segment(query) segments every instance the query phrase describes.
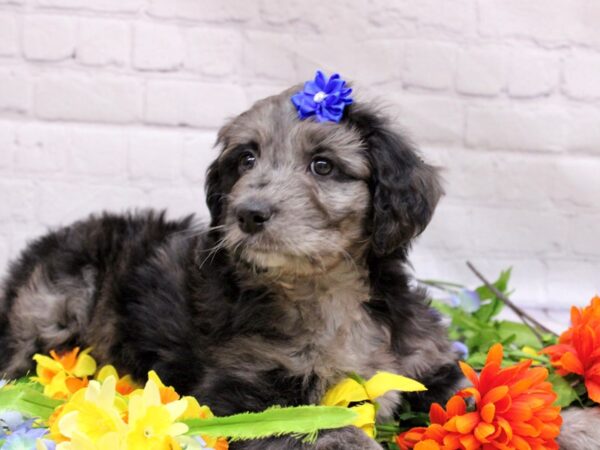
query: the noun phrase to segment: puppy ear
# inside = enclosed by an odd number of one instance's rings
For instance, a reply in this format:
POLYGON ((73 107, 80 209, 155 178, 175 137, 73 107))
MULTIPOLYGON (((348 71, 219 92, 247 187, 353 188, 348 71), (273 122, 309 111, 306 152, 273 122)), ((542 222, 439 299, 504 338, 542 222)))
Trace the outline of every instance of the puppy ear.
MULTIPOLYGON (((205 182, 206 201, 211 217, 211 226, 215 226, 221 223, 222 218, 222 214, 225 208, 226 194, 228 191, 226 177, 219 156, 212 162, 207 171, 205 182)), ((221 127, 218 133, 215 147, 220 148, 221 152, 228 144, 228 135, 232 126, 232 120, 221 127)))
POLYGON ((377 114, 357 105, 351 105, 348 115, 349 122, 359 129, 367 146, 367 156, 370 162, 372 172, 370 182, 370 187, 372 198, 372 249, 377 256, 389 254, 401 247, 405 246, 425 229, 431 219, 437 203, 443 192, 437 169, 425 163, 419 156, 416 150, 399 134, 391 129, 387 121, 377 114))
POLYGON ((222 204, 224 195, 221 188, 221 179, 219 167, 219 160, 217 159, 212 162, 207 171, 205 183, 206 201, 211 217, 211 227, 220 223, 223 206, 222 204))

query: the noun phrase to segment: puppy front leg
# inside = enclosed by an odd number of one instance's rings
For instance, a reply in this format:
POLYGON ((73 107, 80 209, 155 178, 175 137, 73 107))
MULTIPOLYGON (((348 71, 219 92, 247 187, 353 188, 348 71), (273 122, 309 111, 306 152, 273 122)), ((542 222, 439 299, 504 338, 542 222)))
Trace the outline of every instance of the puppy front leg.
POLYGON ((369 437, 360 429, 353 426, 340 429, 327 431, 315 442, 315 450, 382 450, 382 447, 374 440, 369 437))
POLYGON ((301 440, 291 437, 285 437, 230 443, 230 450, 382 450, 382 447, 374 440, 368 437, 363 431, 355 427, 351 426, 334 430, 328 430, 321 433, 316 442, 311 444, 302 442, 301 440))

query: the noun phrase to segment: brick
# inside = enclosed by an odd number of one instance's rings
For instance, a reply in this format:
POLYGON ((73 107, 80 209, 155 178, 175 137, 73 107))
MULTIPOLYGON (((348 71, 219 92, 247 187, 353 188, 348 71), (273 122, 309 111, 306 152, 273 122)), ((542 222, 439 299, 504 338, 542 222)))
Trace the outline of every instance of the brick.
POLYGON ((292 36, 279 33, 275 33, 258 31, 250 31, 246 33, 243 48, 243 66, 246 71, 246 76, 254 78, 265 78, 279 80, 284 80, 290 83, 297 82, 294 60, 295 58, 295 43, 292 36))
POLYGON ((471 210, 471 220, 468 227, 463 231, 469 236, 472 250, 479 252, 494 252, 500 254, 522 255, 527 254, 549 255, 558 254, 564 251, 567 244, 566 238, 569 220, 567 216, 551 211, 520 210, 478 207, 471 210), (544 230, 543 234, 539 230, 544 230))
POLYGON ((365 34, 368 22, 367 17, 369 6, 365 0, 356 0, 345 3, 342 9, 334 2, 324 2, 320 0, 289 0, 285 2, 275 2, 267 0, 262 0, 260 4, 260 16, 269 25, 284 26, 287 30, 292 29, 297 32, 325 34, 335 29, 337 35, 351 35, 355 38, 365 34))
POLYGON ((413 41, 406 43, 405 50, 403 73, 403 79, 406 86, 423 88, 428 89, 441 90, 450 88, 453 84, 456 61, 456 49, 451 45, 439 43, 427 42, 413 41))
POLYGON ((28 73, 18 69, 10 69, 8 70, 0 70, 0 111, 7 111, 21 113, 25 113, 30 110, 31 98, 31 80, 28 73))
POLYGON ((600 280, 598 277, 598 265, 600 261, 592 259, 588 260, 580 258, 576 259, 564 259, 550 260, 547 262, 548 270, 548 298, 547 305, 553 308, 568 308, 572 305, 582 306, 587 305, 592 297, 600 292, 600 280))
MULTIPOLYGON (((468 259, 487 279, 496 279, 500 272, 512 267, 511 277, 509 283, 509 289, 514 290, 511 299, 521 306, 528 307, 534 307, 545 306, 547 300, 546 287, 546 270, 545 265, 541 260, 534 258, 497 257, 489 258, 469 254, 468 259)), ((453 258, 452 255, 442 257, 438 252, 422 249, 417 245, 411 255, 410 259, 416 276, 421 279, 433 279, 450 281, 462 284, 471 289, 482 284, 466 265, 466 258, 453 258)), ((449 294, 431 289, 434 298, 446 298, 449 294)))
POLYGON ((462 104, 456 100, 420 95, 402 95, 393 97, 393 103, 398 109, 398 122, 413 140, 419 144, 428 143, 461 143, 464 125, 464 116, 462 104))
POLYGON ((169 217, 180 218, 191 214, 195 214, 197 218, 207 220, 209 216, 208 209, 205 203, 203 190, 203 186, 171 187, 151 190, 149 194, 149 205, 153 208, 167 211, 169 217))
POLYGON ((59 61, 72 58, 75 50, 76 37, 77 31, 77 24, 74 20, 64 17, 44 15, 32 15, 25 17, 23 27, 23 51, 26 58, 31 60, 42 61, 59 61))
POLYGON ((16 145, 17 149, 16 154, 15 166, 19 171, 32 173, 49 175, 64 172, 65 168, 66 152, 70 145, 69 132, 67 128, 54 126, 45 124, 41 125, 33 124, 19 126, 16 131, 16 145))
POLYGON ((138 80, 128 77, 116 77, 110 76, 86 77, 76 74, 64 73, 60 75, 46 75, 41 77, 35 85, 35 110, 38 117, 53 120, 66 120, 117 123, 128 123, 137 121, 142 116, 142 89, 138 80))
MULTIPOLYGON (((278 94, 290 88, 289 84, 275 82, 271 84, 257 84, 253 83, 249 86, 245 86, 245 90, 249 103, 252 104, 257 101, 265 98, 270 96, 278 94)), ((307 73, 305 78, 308 79, 315 76, 313 72, 313 74, 307 73)), ((298 79, 302 79, 301 75, 298 79)))
POLYGON ((596 99, 600 98, 600 54, 577 52, 565 60, 564 69, 564 92, 570 97, 581 100, 586 99, 596 99))
POLYGON ((399 81, 401 76, 402 52, 403 44, 395 40, 378 39, 362 41, 349 46, 346 38, 329 38, 326 43, 321 39, 303 39, 296 43, 298 66, 303 69, 295 81, 313 78, 316 67, 326 71, 328 75, 336 72, 353 82, 367 86, 381 83, 399 81))
POLYGON ((198 72, 212 76, 226 76, 235 73, 241 57, 242 45, 241 36, 238 32, 225 29, 193 28, 185 31, 185 60, 184 64, 185 68, 198 72))
POLYGON ((568 125, 568 133, 567 148, 570 150, 586 152, 597 155, 600 154, 600 128, 598 125, 600 122, 600 109, 593 107, 585 107, 570 111, 568 125))
POLYGON ((128 210, 141 209, 147 205, 146 197, 141 189, 132 187, 112 185, 86 184, 80 181, 76 183, 68 182, 46 182, 40 185, 39 216, 41 223, 52 226, 64 225, 83 218, 92 213, 98 213, 102 211, 121 213, 128 210))
POLYGON ((28 222, 34 220, 36 207, 35 202, 35 187, 33 182, 4 178, 0 180, 0 192, 9 193, 11 195, 3 195, 3 199, 0 203, 0 222, 28 222))
POLYGON ((147 85, 146 108, 146 121, 157 124, 168 125, 179 125, 210 128, 221 126, 226 118, 232 117, 242 112, 247 106, 243 89, 238 86, 227 84, 214 84, 190 82, 168 81, 150 81, 147 85))
POLYGON ((429 33, 439 30, 447 31, 457 34, 466 34, 471 35, 475 33, 477 24, 476 4, 474 0, 455 0, 451 2, 444 0, 417 0, 413 2, 417 19, 421 26, 426 26, 429 33))
POLYGON ((181 138, 179 134, 159 132, 152 132, 144 131, 130 136, 129 163, 130 173, 133 179, 139 179, 152 181, 159 180, 175 181, 180 177, 182 146, 181 138))
POLYGON ((14 157, 15 143, 16 139, 14 126, 10 123, 0 123, 0 169, 10 169, 12 166, 14 157))
POLYGON ((131 13, 138 12, 144 4, 144 0, 96 0, 92 2, 85 0, 38 0, 38 2, 41 6, 64 9, 79 9, 105 12, 126 13, 131 13))
MULTIPOLYGON (((600 172, 600 159, 596 157, 581 157, 570 156, 562 157, 555 165, 554 171, 550 175, 542 173, 537 176, 539 178, 545 176, 552 180, 547 191, 548 194, 553 200, 564 208, 568 208, 572 210, 575 207, 598 208, 598 199, 600 199, 600 177, 597 176, 600 172)), ((596 237, 593 242, 600 242, 596 237)), ((589 245, 593 245, 592 240, 589 245)))
POLYGON ((469 147, 498 149, 517 150, 559 151, 563 149, 566 138, 566 130, 567 116, 564 110, 556 108, 543 108, 537 107, 533 109, 517 108, 512 108, 504 106, 491 105, 484 107, 467 107, 467 116, 466 141, 469 147))
POLYGON ((471 217, 471 210, 463 206, 454 205, 447 202, 441 202, 426 230, 419 236, 415 242, 415 248, 434 251, 438 254, 444 253, 457 255, 462 254, 469 253, 472 247, 470 243, 471 238, 466 231, 470 227, 471 217))
MULTIPOLYGON (((600 255, 600 239, 598 239, 598 224, 600 224, 600 213, 589 213, 579 212, 571 216, 571 226, 569 227, 567 236, 569 244, 576 255, 591 256, 596 256, 600 255)), ((597 185, 590 189, 594 189, 597 199, 600 192, 599 183, 593 183, 597 185)))
POLYGON ((215 148, 216 134, 212 133, 204 133, 186 137, 183 142, 183 174, 187 180, 197 186, 202 186, 204 183, 206 171, 211 162, 218 156, 219 150, 215 148))
POLYGON ((246 0, 230 0, 225 2, 209 0, 150 0, 148 9, 148 13, 153 16, 163 18, 215 22, 244 22, 256 17, 257 9, 254 3, 246 0))
POLYGON ((490 206, 537 207, 545 207, 552 208, 550 193, 557 184, 556 171, 557 163, 545 155, 498 152, 475 152, 467 150, 451 149, 443 153, 443 157, 440 163, 448 197, 457 200, 473 202, 490 206))
POLYGON ((525 210, 509 208, 441 204, 438 209, 430 225, 417 242, 418 246, 462 258, 472 258, 474 254, 488 254, 515 258, 527 255, 548 256, 558 255, 565 251, 568 245, 566 238, 568 227, 568 216, 551 211, 536 211, 530 208, 525 210))
POLYGON ((570 29, 571 30, 570 37, 576 42, 588 46, 600 47, 600 27, 598 27, 598 23, 600 23, 600 3, 592 0, 586 0, 581 6, 581 14, 579 15, 577 20, 570 29))
POLYGON ((369 23, 369 35, 377 37, 413 38, 419 34, 416 10, 419 7, 413 2, 404 1, 400 2, 391 2, 384 0, 371 0, 366 16, 369 23))
POLYGON ((519 48, 513 51, 510 58, 510 65, 508 79, 508 92, 510 96, 520 98, 534 97, 547 95, 554 91, 558 85, 560 68, 560 60, 558 55, 538 50, 528 50, 519 48))
POLYGON ((137 23, 134 30, 133 57, 133 64, 136 69, 145 70, 170 71, 178 69, 183 63, 185 48, 184 41, 180 31, 177 27, 169 25, 160 25, 152 23, 137 23))
POLYGON ((479 24, 479 30, 484 36, 503 37, 521 37, 553 45, 564 44, 568 42, 575 31, 579 26, 582 15, 583 0, 505 0, 500 2, 493 0, 478 0, 479 24))
POLYGON ((475 34, 477 20, 474 0, 458 0, 451 2, 443 0, 407 0, 392 2, 385 0, 372 0, 369 5, 368 12, 368 17, 371 23, 377 27, 377 31, 386 30, 393 35, 398 36, 398 27, 402 27, 400 33, 405 29, 409 29, 410 25, 416 25, 419 29, 414 30, 411 35, 425 34, 429 35, 436 34, 440 35, 449 34, 475 34))
POLYGON ((96 176, 105 179, 110 178, 125 179, 127 171, 128 140, 124 131, 119 129, 100 130, 96 129, 75 129, 70 132, 71 145, 68 154, 68 166, 69 174, 76 174, 86 176, 96 176))
POLYGON ((19 51, 19 38, 17 18, 15 14, 4 13, 0 13, 0 56, 11 56, 16 55, 19 51))
POLYGON ((131 51, 130 32, 128 24, 125 22, 110 20, 81 19, 80 24, 78 41, 76 51, 76 59, 82 64, 94 66, 105 66, 109 65, 120 66, 126 66, 129 61, 131 51))
POLYGON ((471 95, 490 96, 494 96, 500 94, 506 84, 507 74, 507 64, 506 49, 499 47, 472 47, 465 50, 461 50, 458 55, 457 66, 456 85, 458 92, 471 95))

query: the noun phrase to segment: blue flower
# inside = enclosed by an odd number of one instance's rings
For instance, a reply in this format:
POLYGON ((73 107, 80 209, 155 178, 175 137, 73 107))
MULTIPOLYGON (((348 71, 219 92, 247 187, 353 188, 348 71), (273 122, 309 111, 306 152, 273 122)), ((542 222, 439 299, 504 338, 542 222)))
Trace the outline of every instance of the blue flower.
POLYGON ((330 121, 339 123, 342 118, 345 106, 354 102, 350 96, 352 89, 346 87, 346 81, 341 79, 339 74, 334 74, 327 80, 323 72, 317 71, 314 80, 308 81, 304 84, 304 89, 291 97, 291 99, 297 110, 299 118, 303 120, 314 115, 318 122, 330 121))
POLYGON ((33 425, 34 419, 33 419, 23 423, 7 434, 0 436, 0 438, 6 438, 2 446, 2 450, 32 450, 36 448, 36 443, 38 439, 43 439, 42 440, 47 450, 55 450, 55 442, 42 438, 49 433, 47 428, 34 428, 33 425))
POLYGON ((16 411, 6 410, 0 410, 0 430, 13 430, 17 428, 21 424, 25 421, 25 420, 22 414, 16 411))
POLYGON ((466 360, 469 356, 469 350, 467 346, 462 342, 458 341, 454 341, 453 340, 452 345, 453 350, 457 353, 462 360, 466 360))
POLYGON ((448 300, 451 306, 456 307, 460 307, 467 312, 472 313, 478 310, 481 304, 481 302, 478 292, 467 289, 462 289, 462 290, 451 296, 448 300))

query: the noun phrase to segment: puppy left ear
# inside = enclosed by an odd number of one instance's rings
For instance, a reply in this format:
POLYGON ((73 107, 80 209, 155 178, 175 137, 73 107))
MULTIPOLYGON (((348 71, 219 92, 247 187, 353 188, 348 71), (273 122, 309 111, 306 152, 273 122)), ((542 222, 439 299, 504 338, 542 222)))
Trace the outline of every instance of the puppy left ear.
POLYGON ((423 231, 431 220, 434 211, 443 191, 437 169, 422 160, 415 149, 398 133, 392 130, 386 120, 372 112, 351 104, 347 119, 360 131, 367 146, 367 156, 370 162, 372 172, 370 182, 372 201, 372 249, 377 256, 389 254, 406 245, 423 231))
POLYGON ((207 171, 205 183, 206 201, 211 217, 211 226, 215 226, 219 224, 223 208, 223 200, 224 196, 221 187, 221 181, 218 158, 212 162, 207 171))

